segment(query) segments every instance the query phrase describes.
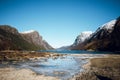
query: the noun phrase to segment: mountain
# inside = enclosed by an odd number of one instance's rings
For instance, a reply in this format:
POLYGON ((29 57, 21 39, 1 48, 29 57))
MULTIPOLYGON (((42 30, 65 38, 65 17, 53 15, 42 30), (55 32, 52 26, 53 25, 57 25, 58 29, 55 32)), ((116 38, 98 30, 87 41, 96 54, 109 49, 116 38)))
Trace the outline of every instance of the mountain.
POLYGON ((55 49, 58 50, 70 50, 70 46, 72 45, 68 46, 63 46, 59 48, 55 49))
POLYGON ((85 32, 81 32, 80 35, 77 36, 73 44, 69 46, 64 46, 57 49, 60 50, 66 50, 75 49, 77 45, 78 46, 81 42, 82 44, 85 40, 89 39, 93 32, 91 31, 83 31, 85 32))
POLYGON ((115 19, 117 20, 113 20, 103 25, 96 30, 90 37, 90 38, 81 43, 80 43, 76 46, 75 46, 70 49, 74 49, 87 50, 91 50, 106 51, 120 51, 120 34, 119 36, 120 32, 120 18, 115 19))
POLYGON ((24 39, 23 35, 22 37, 21 35, 18 31, 18 30, 13 27, 12 27, 8 25, 0 25, 0 50, 34 50, 47 49, 45 48, 41 45, 42 46, 38 46, 30 42, 25 39, 24 39))
POLYGON ((42 39, 42 35, 41 37, 38 32, 33 30, 29 30, 31 31, 26 31, 21 33, 21 35, 24 39, 30 43, 31 43, 37 46, 42 46, 42 48, 48 50, 49 49, 53 49, 46 41, 42 39))
POLYGON ((76 46, 81 43, 85 41, 85 40, 90 38, 90 35, 94 32, 90 31, 85 31, 83 32, 79 35, 77 37, 75 40, 75 41, 72 45, 72 46, 76 46))

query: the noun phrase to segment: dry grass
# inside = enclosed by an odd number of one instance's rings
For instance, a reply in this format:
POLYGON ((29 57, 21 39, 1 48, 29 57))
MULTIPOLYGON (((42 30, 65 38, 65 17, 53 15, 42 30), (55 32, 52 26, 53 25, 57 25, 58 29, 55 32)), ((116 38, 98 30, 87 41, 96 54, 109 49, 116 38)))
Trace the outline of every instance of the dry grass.
POLYGON ((94 58, 90 60, 91 64, 89 70, 86 71, 82 73, 76 77, 76 80, 120 80, 120 55, 115 56, 117 55, 111 55, 105 58, 94 58))
POLYGON ((120 68, 120 58, 93 58, 95 59, 91 59, 91 67, 101 68, 105 69, 108 68, 116 68, 114 69, 120 68))
POLYGON ((41 57, 46 58, 52 57, 53 58, 57 58, 61 56, 64 56, 64 54, 51 53, 47 52, 42 52, 28 51, 0 51, 0 63, 4 62, 8 62, 6 63, 11 62, 16 62, 20 61, 24 62, 22 61, 33 60, 37 60, 41 58, 41 57))
POLYGON ((29 58, 42 57, 50 56, 50 53, 34 52, 32 52, 28 51, 30 52, 26 51, 1 51, 0 54, 0 61, 16 61, 29 60, 29 58))

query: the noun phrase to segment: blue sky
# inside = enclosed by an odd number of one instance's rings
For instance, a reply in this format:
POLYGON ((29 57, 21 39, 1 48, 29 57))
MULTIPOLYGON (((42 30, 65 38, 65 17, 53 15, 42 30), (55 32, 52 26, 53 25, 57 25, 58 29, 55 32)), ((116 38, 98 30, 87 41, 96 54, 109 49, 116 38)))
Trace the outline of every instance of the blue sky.
POLYGON ((5 25, 10 25, 16 28, 21 32, 29 30, 37 30, 49 44, 56 48, 57 47, 69 45, 73 43, 77 35, 78 35, 83 31, 94 31, 101 25, 120 16, 120 0, 0 0, 0 25, 7 24, 5 25))

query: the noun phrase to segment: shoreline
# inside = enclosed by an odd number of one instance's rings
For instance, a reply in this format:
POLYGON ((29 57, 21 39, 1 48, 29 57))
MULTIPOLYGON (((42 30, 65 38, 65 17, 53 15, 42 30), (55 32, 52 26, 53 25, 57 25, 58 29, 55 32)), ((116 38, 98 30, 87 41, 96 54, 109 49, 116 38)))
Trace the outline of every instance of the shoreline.
POLYGON ((11 66, 10 65, 9 67, 9 62, 12 63, 10 62, 15 63, 21 62, 32 61, 30 60, 34 61, 44 58, 48 58, 53 57, 51 58, 55 59, 59 57, 63 57, 64 55, 65 54, 50 53, 42 52, 26 51, 0 51, 0 63, 3 63, 0 65, 6 64, 4 65, 8 65, 8 66, 4 67, 0 67, 0 80, 17 80, 15 79, 20 80, 60 80, 59 78, 55 77, 42 75, 37 73, 30 69, 22 68, 18 68, 11 66))
MULTIPOLYGON (((66 58, 67 56, 76 56, 76 55, 71 55, 71 54, 57 54, 57 53, 40 53, 40 52, 19 52, 19 51, 11 51, 9 52, 7 51, 7 52, 4 52, 5 55, 7 53, 6 57, 7 56, 7 59, 6 62, 8 62, 11 61, 11 58, 13 61, 19 62, 20 61, 20 62, 24 62, 28 60, 33 60, 33 61, 38 60, 43 58, 47 58, 48 59, 48 58, 57 59, 57 58, 61 58, 62 59, 66 58), (14 55, 15 56, 13 60, 13 57, 10 56, 8 55, 14 55), (23 56, 19 55, 19 53, 22 54, 23 56), (34 56, 31 56, 31 55, 35 54, 34 56), (26 59, 26 56, 27 56, 27 59, 26 59), (19 58, 22 58, 19 60, 19 58), (11 54, 11 53, 13 53, 11 54), (16 56, 18 56, 16 57, 16 56), (40 56, 38 57, 38 56, 40 56), (21 59, 23 59, 21 60, 21 59), (24 54, 25 54, 25 55, 24 54), (30 54, 30 55, 29 54, 30 54), (44 54, 44 55, 43 54, 44 54), (16 58, 17 58, 17 59, 16 58)), ((14 71, 13 72, 16 71, 15 73, 17 72, 16 67, 12 67, 14 71)), ((1 69, 5 71, 6 71, 6 68, 0 68, 1 69)), ((59 80, 58 78, 56 79, 56 77, 54 77, 55 78, 55 80, 59 80)), ((83 54, 78 54, 79 56, 83 55, 83 54)), ((50 77, 50 76, 44 76, 44 77, 50 77)), ((8 69, 11 69, 11 68, 7 67, 8 69)), ((33 70, 32 72, 36 73, 33 70)), ((88 55, 88 54, 84 54, 84 55, 88 55)), ((12 73, 12 71, 8 73, 12 73)), ((29 72, 25 74, 29 74, 29 72)), ((19 70, 21 72, 22 69, 21 70, 19 70)), ((83 60, 85 60, 84 58, 83 60)), ((4 75, 3 77, 5 77, 4 75)), ((25 69, 28 70, 28 69, 25 69)), ((33 77, 35 77, 33 76, 33 77)), ((43 78, 43 79, 45 79, 43 78)), ((8 80, 6 79, 6 80, 8 80)), ((24 69, 24 68, 23 68, 24 69)), ((36 74, 37 74, 37 73, 36 74)), ((9 75, 9 74, 8 74, 9 75)), ((32 76, 32 75, 31 75, 32 76)), ((75 76, 75 75, 74 75, 75 76)), ((69 78, 70 79, 70 78, 69 78)), ((4 79, 3 80, 4 80, 4 79)), ((49 80, 49 79, 48 80, 49 80)))
MULTIPOLYGON (((42 58, 50 58, 50 57, 54 59, 56 59, 60 57, 72 56, 76 57, 81 60, 88 60, 87 63, 86 63, 81 67, 84 69, 81 73, 81 70, 78 74, 72 75, 74 76, 68 79, 69 80, 90 80, 88 79, 94 80, 98 80, 99 76, 102 76, 104 78, 110 79, 109 78, 112 80, 119 80, 120 77, 118 75, 120 71, 120 69, 114 68, 114 66, 109 69, 110 68, 105 69, 101 69, 105 67, 110 67, 105 64, 104 66, 103 63, 105 61, 107 61, 109 63, 115 59, 116 62, 120 64, 120 61, 117 59, 120 59, 120 55, 108 54, 103 55, 105 54, 100 55, 102 54, 63 54, 51 53, 35 52, 31 52, 25 51, 27 52, 22 51, 24 52, 14 51, 10 51, 12 52, 4 52, 1 54, 0 55, 0 61, 4 60, 4 56, 3 53, 6 54, 7 58, 5 61, 8 62, 6 61, 10 62, 8 61, 14 61, 18 62, 20 61, 24 61, 24 62, 28 60, 38 60, 42 58), (116 74, 112 75, 112 76, 117 79, 111 79, 111 74, 108 74, 107 75, 106 71, 112 71, 111 72, 116 74), (118 71, 118 73, 116 72, 114 71, 118 71), (103 73, 105 74, 100 74, 103 73), (21 54, 23 55, 20 55, 21 54), (14 56, 11 56, 12 55, 14 56), (96 64, 97 63, 99 64, 96 64), (115 77, 116 76, 118 77, 115 77)), ((19 77, 18 80, 38 80, 37 78, 44 80, 61 80, 58 77, 46 76, 38 74, 35 72, 29 69, 23 68, 21 69, 12 67, 8 67, 6 68, 0 68, 0 79, 3 80, 16 80, 18 76, 19 77), (27 77, 31 76, 30 77, 30 78, 27 77), (16 74, 18 75, 13 75, 16 74)), ((119 65, 113 64, 118 67, 118 66, 120 67, 119 65)))

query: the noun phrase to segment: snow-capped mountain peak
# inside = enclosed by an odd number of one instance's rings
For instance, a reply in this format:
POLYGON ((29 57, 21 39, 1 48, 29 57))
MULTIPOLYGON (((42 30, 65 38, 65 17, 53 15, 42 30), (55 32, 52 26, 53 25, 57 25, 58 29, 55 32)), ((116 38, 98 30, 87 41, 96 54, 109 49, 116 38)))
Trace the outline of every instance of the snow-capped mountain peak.
POLYGON ((111 21, 104 24, 97 29, 95 33, 93 33, 95 39, 95 34, 96 34, 101 31, 105 31, 104 30, 110 33, 113 31, 114 27, 115 24, 117 20, 111 20, 111 21))
POLYGON ((79 42, 82 42, 87 38, 94 32, 91 31, 85 31, 83 32, 78 36, 79 40, 79 42))
POLYGON ((31 30, 27 31, 21 32, 21 34, 26 34, 36 32, 35 30, 31 30))
POLYGON ((85 32, 81 32, 81 34, 77 36, 77 39, 76 37, 74 44, 73 42, 73 46, 79 45, 78 44, 83 42, 90 37, 90 35, 94 32, 90 31, 83 31, 85 32))
POLYGON ((101 29, 105 29, 109 30, 113 29, 114 26, 116 22, 116 20, 113 20, 109 22, 102 25, 101 29))

